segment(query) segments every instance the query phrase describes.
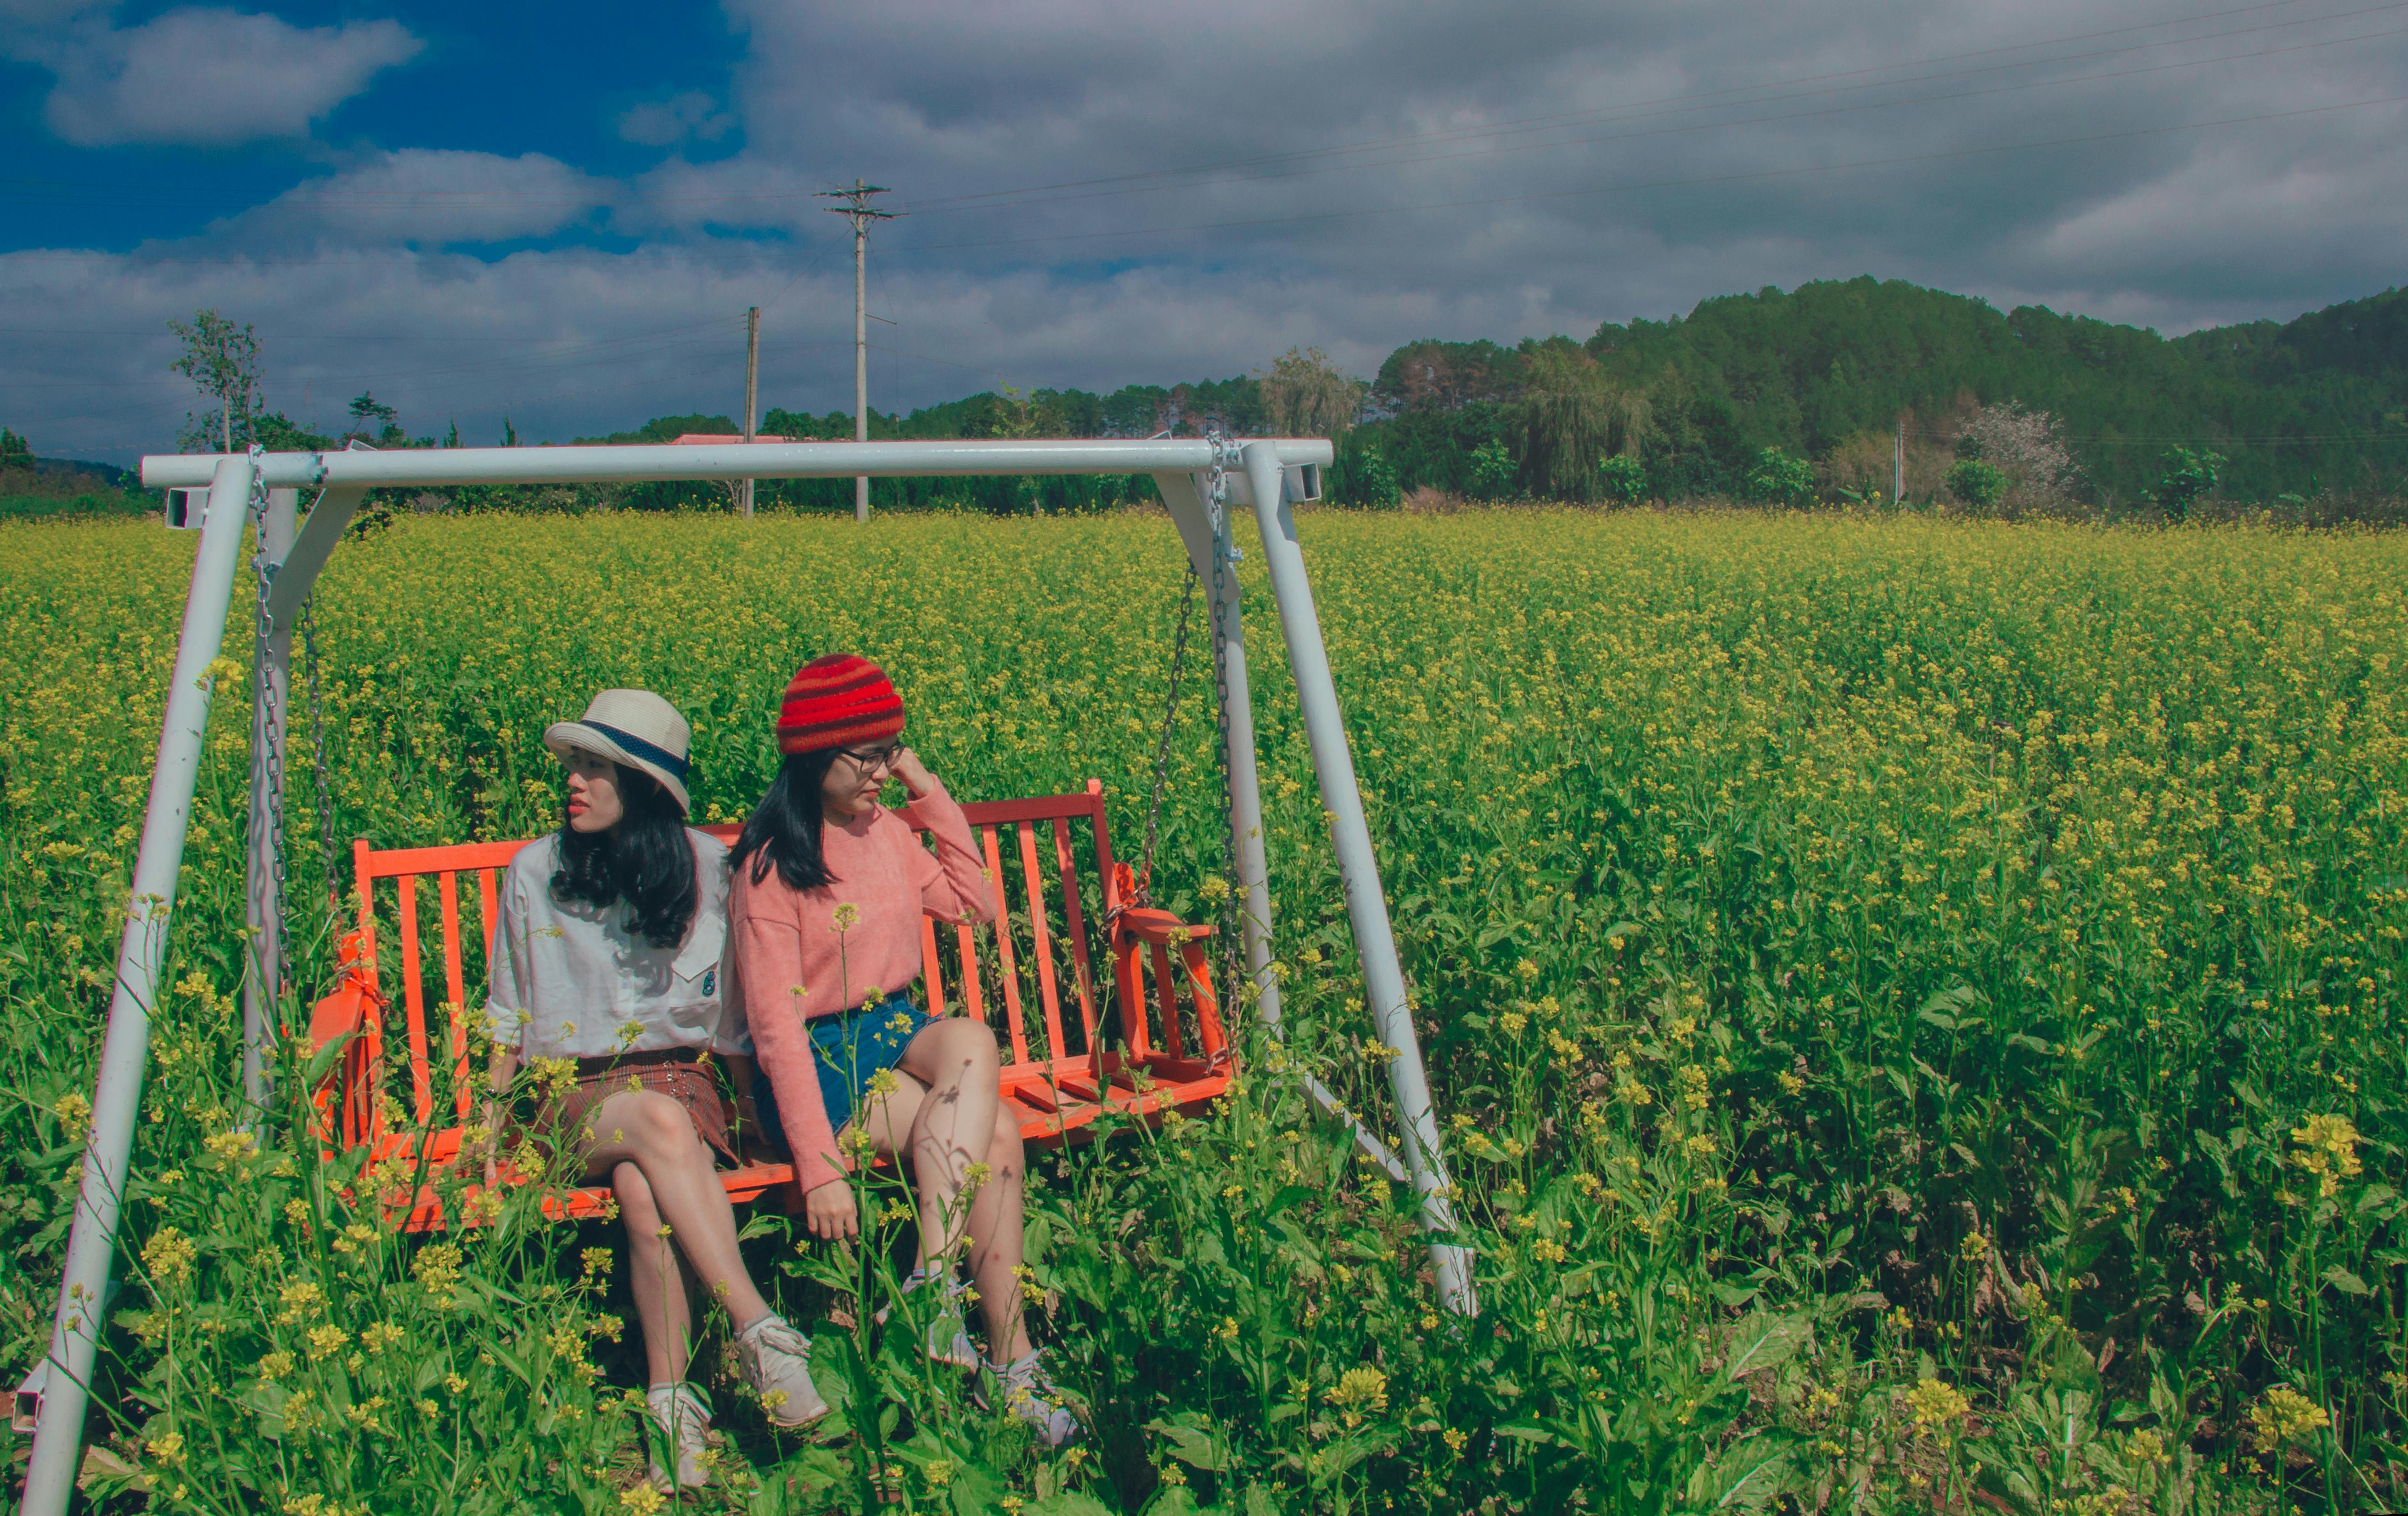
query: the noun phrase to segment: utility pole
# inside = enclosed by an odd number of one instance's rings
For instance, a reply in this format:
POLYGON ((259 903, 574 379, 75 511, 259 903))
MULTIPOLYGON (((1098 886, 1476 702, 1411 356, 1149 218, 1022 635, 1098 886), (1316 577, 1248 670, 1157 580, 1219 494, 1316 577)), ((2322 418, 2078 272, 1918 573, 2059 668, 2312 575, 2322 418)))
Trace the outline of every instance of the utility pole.
MULTIPOLYGON (((866 238, 869 225, 877 221, 894 218, 897 213, 871 208, 869 197, 890 192, 886 188, 868 185, 857 178, 854 187, 820 193, 818 197, 844 200, 842 205, 824 207, 828 212, 849 216, 855 237, 855 300, 856 373, 855 441, 868 441, 867 393, 866 317, 866 238)), ((855 504, 856 522, 865 522, 868 520, 868 478, 856 477, 855 504)))
MULTIPOLYGON (((757 365, 760 307, 755 306, 748 308, 748 339, 745 381, 744 419, 741 431, 743 441, 748 445, 754 439, 757 415, 757 365)), ((740 515, 749 522, 754 514, 754 480, 748 477, 740 481, 739 503, 740 515)))
POLYGON ((1902 411, 1897 419, 1894 436, 1892 504, 1894 508, 1903 505, 1904 479, 1904 457, 1903 436, 1904 415, 1902 411))

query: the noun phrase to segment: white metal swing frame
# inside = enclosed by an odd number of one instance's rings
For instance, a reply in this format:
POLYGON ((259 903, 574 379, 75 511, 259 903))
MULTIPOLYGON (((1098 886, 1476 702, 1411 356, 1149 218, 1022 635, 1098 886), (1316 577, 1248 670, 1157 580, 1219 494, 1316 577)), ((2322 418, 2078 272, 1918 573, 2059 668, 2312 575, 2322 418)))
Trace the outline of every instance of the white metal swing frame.
MULTIPOLYGON (((1247 968, 1260 1018, 1276 1028, 1280 1014, 1248 675, 1239 606, 1232 510, 1215 510, 1207 479, 1225 468, 1226 505, 1254 505, 1267 573, 1291 664, 1375 1024, 1385 1046, 1398 1124, 1395 1155, 1313 1080, 1314 1098, 1346 1121, 1365 1152, 1415 1189, 1440 1297, 1455 1313, 1475 1311, 1469 1251, 1452 1240, 1455 1218, 1424 1066, 1343 722, 1298 542, 1293 506, 1319 497, 1319 471, 1334 460, 1327 439, 947 441, 466 449, 145 456, 144 485, 208 492, 133 875, 72 1228, 48 1355, 17 1395, 16 1420, 36 1424, 22 1509, 29 1516, 63 1516, 73 1489, 157 994, 211 699, 208 668, 219 655, 255 488, 269 493, 260 551, 270 566, 269 631, 253 683, 282 705, 288 682, 290 628, 361 502, 371 488, 772 479, 1093 474, 1152 475, 1202 585, 1218 587, 1226 631, 1219 668, 1247 968), (306 521, 295 522, 302 490, 319 491, 306 521)), ((285 724, 253 712, 251 868, 246 895, 251 969, 245 981, 245 1095, 262 1105, 284 911, 261 783, 271 761, 280 773, 285 724)))

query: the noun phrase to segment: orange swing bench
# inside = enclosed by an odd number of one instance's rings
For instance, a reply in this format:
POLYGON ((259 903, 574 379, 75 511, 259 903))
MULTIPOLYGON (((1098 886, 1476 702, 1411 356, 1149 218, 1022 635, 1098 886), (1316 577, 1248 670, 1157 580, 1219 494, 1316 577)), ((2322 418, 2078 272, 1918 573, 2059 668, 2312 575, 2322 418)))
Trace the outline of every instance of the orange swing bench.
MULTIPOLYGON (((931 1015, 1000 1013, 1011 1056, 1001 1071, 1002 1095, 1028 1142, 1049 1148, 1088 1139, 1107 1108, 1153 1123, 1172 1109, 1192 1113, 1223 1093, 1235 1070, 1204 945, 1214 930, 1138 904, 1131 870, 1112 861, 1101 781, 1090 779, 1081 794, 966 804, 963 808, 982 847, 996 894, 996 922, 942 932, 934 918, 923 919, 925 1007, 931 1015), (1083 820, 1092 827, 1092 863, 1106 925, 1122 1051, 1111 1051, 1099 1019, 1071 823, 1083 820), (1043 1045, 1032 1057, 1024 992, 1031 988, 1041 1014, 1043 1045), (1003 861, 1005 831, 1016 833, 1018 902, 1003 861), (1066 1026, 1060 989, 1065 966, 1076 996, 1076 1026, 1066 1026), (1039 861, 1050 851, 1054 865, 1050 881, 1039 861)), ((483 1080, 470 1061, 461 904, 463 876, 475 879, 481 957, 494 933, 497 875, 530 839, 378 851, 363 838, 353 843, 359 924, 342 941, 342 978, 337 991, 315 1005, 309 1033, 313 1051, 350 1039, 313 1094, 322 1143, 348 1151, 368 1148, 377 1166, 396 1158, 434 1170, 455 1162, 483 1080), (406 1108, 388 1097, 387 1020, 393 998, 380 979, 379 884, 392 880, 393 911, 382 927, 395 937, 411 1101, 406 1108), (428 955, 421 942, 419 882, 432 877, 438 908, 450 1091, 439 1101, 427 992, 428 955), (436 1127, 439 1103, 455 1124, 436 1127)), ((752 1163, 720 1174, 731 1200, 749 1201, 775 1193, 789 1211, 799 1212, 802 1195, 789 1163, 752 1163)), ((434 1186, 423 1183, 405 1209, 397 1195, 388 1206, 405 1231, 441 1229, 449 1223, 434 1186)), ((545 1202, 554 1219, 602 1215, 609 1190, 585 1186, 545 1202)), ((703 828, 732 843, 738 826, 703 828)))

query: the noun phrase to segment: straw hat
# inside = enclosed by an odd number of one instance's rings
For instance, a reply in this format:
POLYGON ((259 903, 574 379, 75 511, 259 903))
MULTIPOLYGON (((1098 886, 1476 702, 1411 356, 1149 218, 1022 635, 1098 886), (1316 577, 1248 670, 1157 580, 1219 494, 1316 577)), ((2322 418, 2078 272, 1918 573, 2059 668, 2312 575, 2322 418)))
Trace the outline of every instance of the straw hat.
POLYGON ((688 722, 663 697, 645 690, 610 689, 597 694, 580 721, 555 722, 544 734, 545 744, 566 764, 570 749, 582 750, 643 772, 659 781, 675 799, 683 812, 691 813, 690 798, 685 785, 691 733, 688 722))

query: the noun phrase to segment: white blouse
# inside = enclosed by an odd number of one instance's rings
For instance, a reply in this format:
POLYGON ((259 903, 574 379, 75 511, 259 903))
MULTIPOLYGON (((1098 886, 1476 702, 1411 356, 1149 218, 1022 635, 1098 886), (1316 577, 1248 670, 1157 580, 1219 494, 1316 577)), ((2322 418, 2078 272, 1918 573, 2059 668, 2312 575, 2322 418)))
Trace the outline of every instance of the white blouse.
POLYGON ((498 894, 494 941, 489 945, 488 1012, 497 1044, 518 1043, 522 1057, 590 1057, 684 1047, 748 1056, 753 1051, 739 1004, 723 1000, 721 961, 727 936, 728 849, 709 835, 687 828, 697 868, 697 908, 683 943, 660 949, 628 933, 626 902, 604 908, 556 899, 549 881, 560 865, 557 833, 534 840, 517 853, 506 871, 498 894))

